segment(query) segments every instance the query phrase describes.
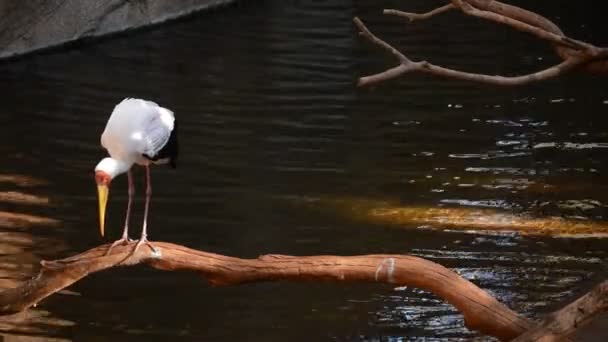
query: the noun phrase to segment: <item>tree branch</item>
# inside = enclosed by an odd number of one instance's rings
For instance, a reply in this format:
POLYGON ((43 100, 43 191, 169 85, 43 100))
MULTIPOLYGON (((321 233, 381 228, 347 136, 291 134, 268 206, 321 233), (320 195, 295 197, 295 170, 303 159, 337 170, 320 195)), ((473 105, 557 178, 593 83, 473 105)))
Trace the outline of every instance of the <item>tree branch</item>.
POLYGON ((465 14, 484 19, 509 26, 520 31, 532 34, 539 38, 556 44, 565 46, 569 48, 582 50, 595 51, 597 47, 587 43, 564 36, 562 33, 558 34, 542 29, 541 27, 532 25, 516 19, 513 19, 501 14, 485 10, 481 10, 476 8, 469 3, 463 0, 451 0, 454 7, 459 8, 465 14))
POLYGON ((388 52, 394 55, 402 64, 407 64, 412 62, 409 59, 395 48, 383 40, 379 38, 369 31, 369 30, 362 22, 359 18, 355 17, 354 21, 360 31, 360 35, 364 36, 374 44, 382 48, 388 52))
POLYGON ((439 14, 444 13, 450 10, 456 8, 452 3, 448 4, 424 13, 418 13, 406 12, 394 9, 384 9, 383 14, 394 15, 407 18, 409 22, 413 22, 419 20, 425 20, 439 14))
POLYGON ((75 256, 60 260, 42 262, 42 267, 38 275, 14 288, 0 292, 0 314, 9 314, 24 310, 52 294, 93 273, 120 266, 144 264, 157 269, 172 271, 192 271, 200 273, 213 285, 233 285, 247 282, 288 280, 298 281, 376 282, 412 286, 430 291, 453 305, 463 313, 467 327, 508 341, 526 331, 534 325, 496 300, 486 292, 452 271, 438 264, 418 257, 399 255, 325 256, 304 256, 266 255, 253 259, 242 259, 194 250, 178 245, 162 242, 154 242, 160 253, 154 256, 145 246, 130 256, 134 244, 115 247, 109 255, 104 255, 110 245, 102 245, 75 256))
POLYGON ((541 324, 516 338, 511 342, 521 342, 560 341, 565 339, 576 330, 587 324, 596 316, 601 313, 608 311, 608 281, 604 281, 592 290, 573 302, 559 310, 547 316, 541 324))
POLYGON ((359 18, 354 18, 355 24, 363 36, 376 45, 396 56, 400 64, 383 72, 368 76, 361 77, 358 82, 358 86, 369 86, 392 79, 411 72, 422 72, 449 78, 502 86, 515 86, 552 78, 562 75, 578 67, 584 67, 586 71, 597 73, 608 72, 608 52, 606 48, 602 48, 565 36, 558 26, 549 20, 537 14, 518 7, 502 3, 498 1, 478 0, 451 0, 450 4, 445 5, 425 13, 417 13, 405 12, 392 9, 385 9, 384 14, 395 15, 407 18, 410 21, 423 20, 455 8, 460 10, 465 14, 481 18, 510 26, 518 30, 532 34, 537 37, 552 43, 563 62, 534 73, 518 76, 506 76, 471 73, 447 68, 431 64, 425 61, 415 62, 410 60, 401 52, 383 40, 372 34, 359 18))
POLYGON ((489 75, 465 72, 438 66, 425 61, 416 62, 412 61, 388 43, 374 35, 364 24, 359 18, 355 17, 354 22, 363 37, 367 38, 371 42, 389 52, 397 58, 401 65, 399 65, 377 74, 361 77, 358 82, 358 86, 368 86, 372 85, 396 78, 404 74, 412 72, 420 72, 448 78, 489 84, 503 86, 511 86, 524 84, 556 77, 592 60, 598 56, 584 56, 568 59, 559 64, 531 74, 510 77, 497 75, 489 75))

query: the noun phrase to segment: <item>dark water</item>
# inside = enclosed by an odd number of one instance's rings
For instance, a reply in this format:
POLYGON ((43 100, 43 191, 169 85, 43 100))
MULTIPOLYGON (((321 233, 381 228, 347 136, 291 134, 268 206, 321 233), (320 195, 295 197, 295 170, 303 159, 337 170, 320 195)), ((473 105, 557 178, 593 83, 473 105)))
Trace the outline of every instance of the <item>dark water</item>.
MULTIPOLYGON (((67 50, 43 54, 0 65, 0 92, 4 95, 0 117, 0 204, 2 286, 8 287, 36 272, 39 259, 67 256, 102 243, 98 234, 92 169, 103 155, 98 139, 112 107, 125 96, 149 98, 174 110, 180 121, 182 154, 177 171, 157 167, 153 172, 154 195, 150 223, 151 238, 183 244, 193 248, 243 257, 272 253, 303 255, 324 254, 408 253, 424 256, 453 268, 518 311, 535 318, 605 274, 608 240, 600 238, 559 238, 503 232, 498 234, 420 229, 419 225, 352 215, 345 208, 374 208, 386 202, 405 208, 448 208, 475 210, 486 208, 510 215, 607 225, 608 90, 606 81, 591 76, 571 77, 515 89, 500 89, 415 75, 371 89, 356 89, 352 84, 359 75, 381 71, 395 61, 361 41, 352 28, 352 15, 361 15, 375 32, 408 51, 411 57, 467 70, 494 73, 523 73, 555 61, 549 48, 524 35, 452 14, 410 27, 379 15, 380 7, 403 2, 349 1, 247 1, 180 22, 67 50)), ((391 341, 470 336, 459 313, 427 292, 381 285, 264 283, 213 289, 196 275, 167 273, 135 268, 93 275, 27 313, 0 319, 1 334, 90 341, 242 340, 253 341, 296 340, 391 341)), ((536 8, 564 26, 572 35, 601 43, 600 18, 558 2, 536 8)), ((108 216, 109 239, 119 237, 126 203, 126 180, 122 176, 113 185, 108 216)), ((409 1, 412 10, 428 9, 429 1, 409 1)), ((134 223, 140 220, 143 204, 138 198, 134 223)), ((139 196, 143 191, 141 170, 137 170, 139 196)))

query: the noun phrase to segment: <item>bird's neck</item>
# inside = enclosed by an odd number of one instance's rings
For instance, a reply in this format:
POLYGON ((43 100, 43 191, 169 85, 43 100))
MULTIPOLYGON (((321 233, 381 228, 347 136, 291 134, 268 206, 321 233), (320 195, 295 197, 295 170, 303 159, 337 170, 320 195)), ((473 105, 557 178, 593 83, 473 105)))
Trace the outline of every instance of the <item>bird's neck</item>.
POLYGON ((130 169, 133 164, 133 161, 123 161, 108 157, 101 160, 96 167, 94 171, 101 171, 107 174, 112 179, 121 174, 126 172, 130 169))

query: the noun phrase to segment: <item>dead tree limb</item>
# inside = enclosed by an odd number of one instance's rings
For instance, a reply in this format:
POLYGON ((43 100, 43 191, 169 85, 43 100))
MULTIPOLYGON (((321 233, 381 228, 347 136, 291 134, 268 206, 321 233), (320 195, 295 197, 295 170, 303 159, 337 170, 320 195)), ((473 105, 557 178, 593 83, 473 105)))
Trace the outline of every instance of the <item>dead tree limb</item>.
POLYGON ((404 74, 412 72, 421 72, 443 77, 503 86, 513 86, 552 78, 562 74, 586 62, 584 59, 568 59, 560 64, 532 74, 511 77, 480 74, 460 71, 446 68, 423 61, 416 62, 412 61, 392 46, 370 32, 359 18, 355 18, 354 22, 361 32, 361 35, 368 39, 374 44, 379 46, 390 52, 397 57, 401 64, 397 66, 380 73, 359 78, 358 86, 369 86, 402 76, 404 74))
POLYGON ((428 19, 434 16, 448 11, 455 8, 453 4, 450 3, 441 7, 432 10, 428 12, 422 13, 416 13, 406 12, 394 9, 385 9, 383 13, 393 15, 399 16, 407 18, 409 22, 413 22, 419 20, 423 20, 428 19))
POLYGON ((451 3, 425 13, 416 13, 400 11, 395 9, 385 9, 384 14, 395 15, 407 18, 410 22, 424 20, 453 9, 457 9, 466 14, 509 26, 517 30, 531 34, 554 45, 557 53, 564 61, 558 64, 534 73, 518 76, 510 76, 490 75, 466 72, 447 68, 432 64, 426 61, 412 61, 390 44, 374 35, 359 18, 354 18, 355 25, 359 29, 360 34, 375 45, 389 52, 397 58, 399 65, 380 73, 359 78, 358 86, 369 86, 395 78, 411 72, 420 72, 448 78, 502 86, 515 86, 552 78, 565 74, 576 68, 582 68, 591 72, 608 72, 608 48, 603 48, 565 36, 558 26, 546 18, 521 8, 496 1, 480 0, 451 0, 451 3))
POLYGON ((608 281, 604 281, 589 292, 578 299, 559 310, 547 316, 539 326, 530 330, 512 341, 515 342, 543 342, 567 340, 569 336, 577 329, 581 328, 592 320, 598 314, 608 311, 608 281))
POLYGON ((427 290, 450 303, 463 313, 467 327, 504 340, 510 340, 520 335, 534 326, 532 322, 514 312, 486 292, 452 271, 438 264, 418 257, 398 255, 326 256, 306 256, 266 255, 253 259, 242 259, 194 250, 183 246, 161 242, 154 242, 160 253, 154 256, 148 248, 140 248, 135 254, 129 255, 134 245, 116 246, 108 256, 104 255, 109 245, 100 246, 75 256, 59 260, 43 262, 39 274, 17 287, 0 292, 0 314, 8 314, 22 311, 90 274, 115 267, 142 264, 158 269, 170 271, 192 271, 200 273, 213 285, 233 285, 247 282, 288 280, 293 281, 379 282, 403 286, 411 286, 427 290))

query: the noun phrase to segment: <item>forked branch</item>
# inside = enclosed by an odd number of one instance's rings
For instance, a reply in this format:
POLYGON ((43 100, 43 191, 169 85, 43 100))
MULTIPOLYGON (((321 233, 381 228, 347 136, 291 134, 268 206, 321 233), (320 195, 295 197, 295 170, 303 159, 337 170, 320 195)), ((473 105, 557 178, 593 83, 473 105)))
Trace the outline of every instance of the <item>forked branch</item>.
POLYGON ((568 59, 557 65, 535 73, 522 76, 513 76, 513 77, 472 73, 446 68, 432 64, 426 61, 413 62, 395 48, 373 34, 363 23, 357 16, 354 20, 355 24, 360 30, 360 34, 373 43, 392 53, 400 61, 399 65, 377 74, 361 77, 358 82, 358 86, 369 86, 402 76, 404 74, 414 72, 428 73, 437 76, 496 85, 503 86, 512 86, 552 78, 564 73, 586 62, 586 60, 580 59, 568 59))
POLYGON ((411 72, 420 72, 442 77, 502 86, 514 86, 553 78, 564 74, 578 67, 583 67, 590 72, 608 72, 608 49, 599 47, 565 36, 559 28, 549 20, 535 13, 514 6, 501 3, 497 1, 477 0, 452 0, 450 4, 445 5, 425 13, 418 13, 406 12, 393 9, 385 9, 383 13, 407 18, 410 22, 427 19, 453 9, 457 9, 466 14, 509 26, 521 31, 529 33, 554 45, 559 56, 563 59, 561 63, 530 74, 518 76, 510 76, 490 75, 466 72, 447 68, 432 64, 426 61, 412 61, 397 49, 371 32, 359 18, 354 17, 354 22, 361 35, 375 45, 389 52, 398 59, 399 65, 380 73, 359 78, 358 86, 369 86, 395 78, 411 72))

